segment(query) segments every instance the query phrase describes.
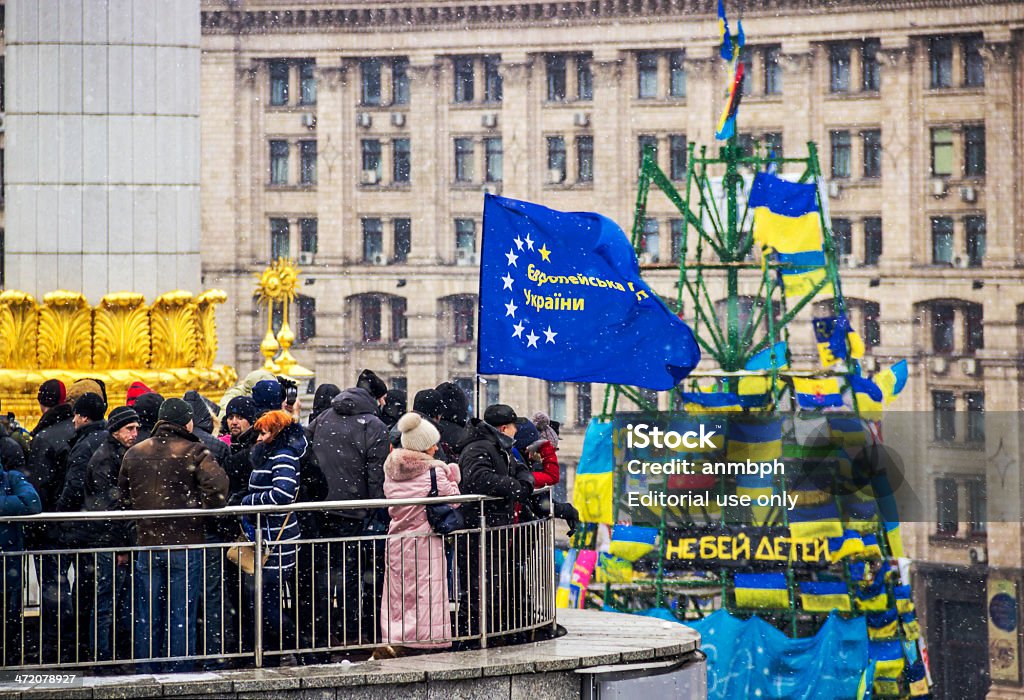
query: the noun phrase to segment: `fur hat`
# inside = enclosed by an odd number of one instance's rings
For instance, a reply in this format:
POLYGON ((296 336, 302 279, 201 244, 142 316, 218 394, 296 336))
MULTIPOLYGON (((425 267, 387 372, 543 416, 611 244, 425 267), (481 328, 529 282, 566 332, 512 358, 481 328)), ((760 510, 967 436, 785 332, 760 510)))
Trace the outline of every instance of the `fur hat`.
POLYGON ((42 383, 38 391, 37 397, 38 403, 47 408, 51 408, 65 402, 67 395, 65 385, 59 379, 49 379, 42 383))
POLYGON ((147 385, 140 381, 135 381, 128 387, 126 398, 126 405, 130 407, 134 405, 137 399, 141 396, 148 393, 152 393, 152 390, 147 385))
POLYGON ((437 444, 441 438, 437 429, 428 421, 416 413, 410 412, 402 416, 398 421, 397 426, 401 434, 401 443, 403 448, 418 452, 425 452, 431 447, 437 444))
POLYGON ((160 406, 158 413, 158 420, 168 422, 183 427, 187 426, 189 422, 193 420, 194 416, 192 407, 184 400, 177 398, 167 398, 160 406))
POLYGON ((510 406, 503 404, 495 404, 490 406, 485 410, 484 417, 484 421, 488 424, 496 428, 509 424, 516 423, 518 418, 515 412, 510 406))
POLYGON ((134 408, 127 406, 119 406, 111 411, 108 418, 107 430, 112 434, 132 423, 140 423, 139 417, 134 408))
POLYGON ((105 390, 98 381, 90 378, 86 378, 75 381, 67 391, 66 396, 67 402, 74 405, 80 397, 87 393, 92 393, 96 394, 105 402, 105 390))
POLYGON ((264 413, 255 423, 254 428, 257 432, 268 432, 272 435, 271 440, 275 439, 284 429, 295 422, 294 418, 289 412, 278 409, 264 413))
POLYGON ((357 380, 356 387, 362 388, 368 391, 374 399, 379 399, 388 393, 388 387, 384 381, 372 371, 368 369, 364 369, 360 374, 357 380))
POLYGON ((99 421, 103 420, 106 409, 106 405, 99 393, 88 392, 78 397, 74 404, 74 415, 79 415, 87 418, 92 421, 99 421))

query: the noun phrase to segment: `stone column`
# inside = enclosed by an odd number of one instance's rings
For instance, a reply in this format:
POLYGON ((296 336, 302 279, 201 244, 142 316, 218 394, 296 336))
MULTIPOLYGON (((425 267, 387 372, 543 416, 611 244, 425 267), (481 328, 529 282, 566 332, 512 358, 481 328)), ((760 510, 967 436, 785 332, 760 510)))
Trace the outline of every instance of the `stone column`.
POLYGON ((447 120, 447 103, 441 93, 440 68, 433 54, 410 55, 409 73, 410 100, 408 121, 411 143, 410 201, 431 202, 437 206, 414 208, 412 223, 412 244, 409 260, 411 264, 435 264, 442 258, 449 259, 454 256, 454 227, 448 215, 447 198, 447 188, 450 171, 446 166, 445 149, 450 147, 440 135, 448 132, 444 125, 447 120))
POLYGON ((345 175, 360 170, 343 157, 344 134, 346 121, 350 123, 356 117, 344 102, 343 87, 345 80, 345 72, 340 56, 318 62, 316 74, 317 78, 316 131, 318 155, 317 187, 318 249, 316 260, 317 265, 338 265, 342 263, 346 252, 343 248, 344 234, 344 210, 349 203, 346 198, 352 190, 345 186, 345 175))
POLYGON ((984 194, 987 232, 986 266, 1012 267, 1018 260, 1024 260, 1024 256, 1018 258, 1015 243, 1014 213, 1016 205, 1016 185, 1019 178, 1019 169, 1015 158, 1014 145, 1021 132, 1014 130, 1014 47, 1007 30, 1005 39, 993 42, 988 35, 982 51, 985 64, 985 108, 986 168, 984 194))
POLYGON ((533 58, 525 53, 514 53, 504 52, 499 68, 503 83, 503 93, 499 122, 503 142, 503 172, 502 195, 535 201, 546 176, 546 163, 541 163, 536 154, 542 153, 543 143, 531 143, 531 135, 538 139, 537 132, 531 129, 537 104, 530 99, 530 83, 533 58))
POLYGON ((130 289, 151 298, 176 288, 200 290, 199 163, 200 9, 198 0, 154 3, 134 0, 119 3, 81 2, 40 3, 35 0, 10 0, 6 5, 8 98, 7 111, 7 285, 40 296, 59 287, 83 292, 93 304, 109 291, 130 289))
POLYGON ((814 88, 815 78, 814 54, 811 46, 805 43, 789 44, 783 42, 780 57, 783 73, 784 89, 787 103, 794 105, 805 105, 807 109, 793 110, 786 122, 785 141, 783 145, 785 154, 803 154, 806 150, 806 143, 811 140, 817 140, 819 145, 819 160, 823 172, 828 172, 828 144, 821 140, 820 135, 825 130, 817 131, 815 119, 817 94, 814 88))
POLYGON ((715 71, 716 62, 720 62, 716 46, 687 47, 684 64, 687 76, 687 142, 713 147, 715 125, 724 105, 724 99, 721 95, 721 74, 715 71))
POLYGON ((599 48, 595 50, 592 64, 594 105, 611 105, 609 109, 596 116, 592 121, 594 148, 593 162, 595 210, 605 213, 627 228, 632 222, 632 212, 620 210, 621 203, 632 200, 625 195, 626 190, 635 188, 635 165, 627 169, 620 167, 623 162, 635 163, 636 146, 629 128, 626 111, 629 103, 628 86, 623 85, 624 58, 617 50, 609 48, 599 48))
MULTIPOLYGON (((915 257, 915 250, 921 250, 921 243, 928 234, 922 230, 923 216, 918 212, 925 190, 923 145, 914 143, 924 137, 922 133, 912 133, 912 125, 921 122, 907 112, 917 110, 915 99, 920 97, 920 84, 914 78, 914 45, 907 36, 891 41, 884 41, 878 54, 882 69, 880 94, 883 103, 882 140, 882 164, 881 211, 886 212, 883 221, 883 253, 878 266, 884 271, 907 268, 915 257)), ((900 346, 907 347, 913 346, 909 333, 899 341, 900 346)))

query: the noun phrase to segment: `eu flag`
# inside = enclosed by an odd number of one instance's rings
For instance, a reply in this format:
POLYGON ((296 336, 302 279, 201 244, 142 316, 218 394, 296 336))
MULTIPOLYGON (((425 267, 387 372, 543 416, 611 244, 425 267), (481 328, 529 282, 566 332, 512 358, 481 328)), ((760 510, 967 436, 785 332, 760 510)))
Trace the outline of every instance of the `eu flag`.
POLYGON ((511 374, 557 381, 616 383, 668 391, 688 375, 699 362, 700 353, 692 332, 641 279, 636 255, 624 232, 610 219, 591 212, 565 213, 522 201, 485 194, 480 279, 480 325, 478 372, 482 374, 511 374))

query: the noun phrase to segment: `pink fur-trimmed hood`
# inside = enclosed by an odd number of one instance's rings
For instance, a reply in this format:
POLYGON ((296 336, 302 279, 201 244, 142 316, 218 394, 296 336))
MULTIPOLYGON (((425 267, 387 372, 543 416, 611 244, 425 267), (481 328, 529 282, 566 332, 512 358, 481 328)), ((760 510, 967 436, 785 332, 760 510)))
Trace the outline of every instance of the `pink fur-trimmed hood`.
POLYGON ((457 483, 460 479, 460 472, 457 464, 447 464, 424 453, 396 447, 388 456, 383 466, 386 477, 397 482, 412 480, 434 467, 448 475, 449 480, 457 483))

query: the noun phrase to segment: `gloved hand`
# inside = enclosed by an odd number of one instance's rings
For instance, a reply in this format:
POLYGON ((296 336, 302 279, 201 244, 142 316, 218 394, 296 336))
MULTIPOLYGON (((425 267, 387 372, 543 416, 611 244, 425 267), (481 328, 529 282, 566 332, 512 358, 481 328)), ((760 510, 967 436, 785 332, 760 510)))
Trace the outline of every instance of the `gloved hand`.
POLYGON ((555 502, 554 507, 555 517, 565 520, 568 526, 567 535, 572 536, 579 525, 579 513, 571 503, 555 502))
POLYGON ((227 502, 227 506, 237 506, 242 505, 243 498, 244 498, 247 492, 245 491, 239 491, 231 494, 227 502))

